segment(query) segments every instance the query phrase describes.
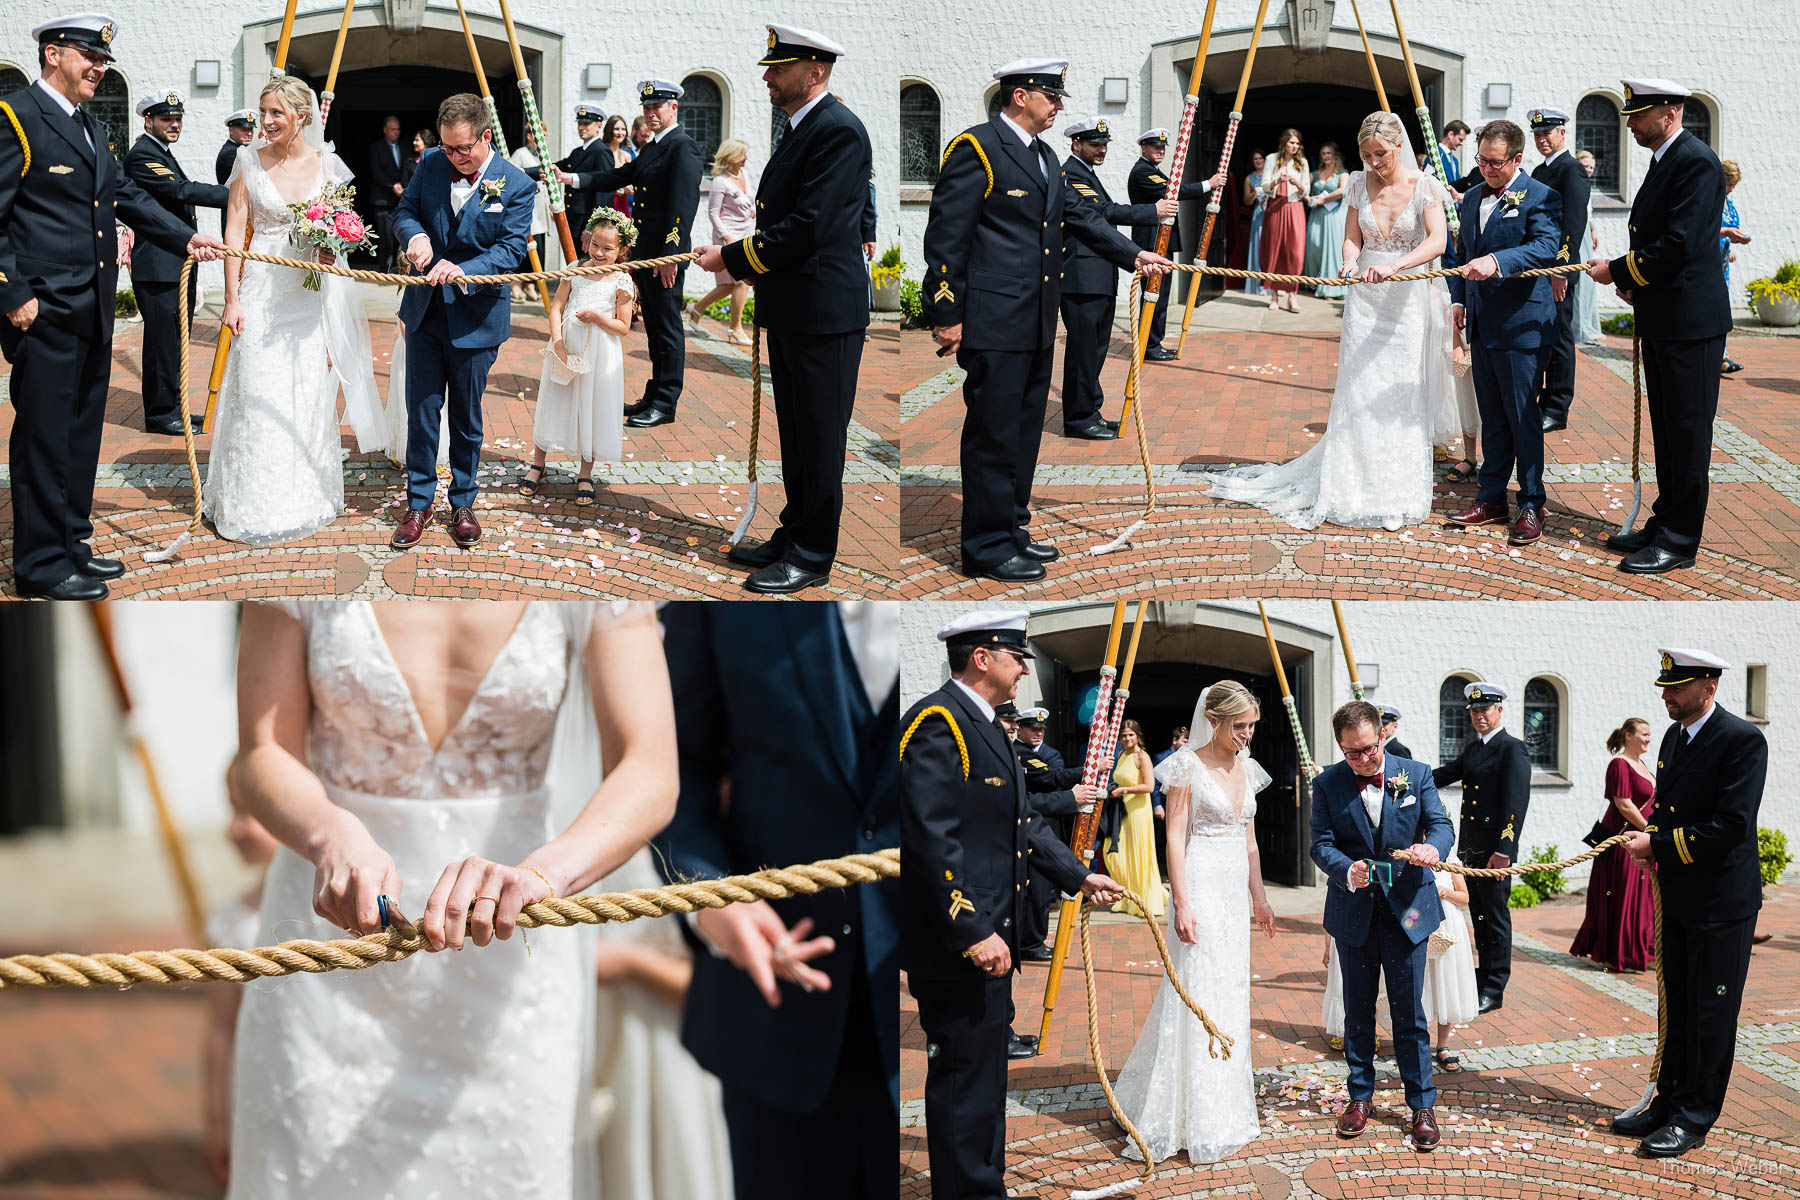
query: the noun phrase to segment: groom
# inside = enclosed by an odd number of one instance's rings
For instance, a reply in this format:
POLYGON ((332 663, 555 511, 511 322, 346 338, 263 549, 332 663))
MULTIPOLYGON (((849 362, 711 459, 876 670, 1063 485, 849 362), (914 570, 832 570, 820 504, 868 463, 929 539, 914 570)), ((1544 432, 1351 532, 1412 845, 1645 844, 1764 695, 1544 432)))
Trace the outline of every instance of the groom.
POLYGON ((1471 526, 1508 522, 1507 484, 1516 463, 1519 489, 1518 512, 1507 539, 1514 545, 1532 544, 1542 536, 1544 500, 1543 419, 1534 401, 1543 358, 1554 342, 1556 313, 1550 278, 1505 279, 1523 270, 1553 265, 1561 243, 1561 195, 1521 171, 1524 131, 1512 121, 1495 120, 1483 127, 1478 135, 1477 166, 1486 186, 1464 192, 1455 261, 1465 264, 1449 281, 1457 330, 1467 329, 1482 430, 1482 461, 1475 504, 1447 518, 1452 525, 1471 526))
POLYGON ((1383 752, 1380 710, 1365 701, 1352 701, 1333 713, 1333 731, 1343 758, 1313 779, 1310 858, 1331 879, 1324 914, 1325 929, 1335 939, 1342 973, 1349 1103, 1337 1122, 1338 1135, 1352 1139, 1364 1132, 1374 1089, 1375 1006, 1381 974, 1385 973, 1396 1055, 1412 1115, 1410 1129, 1415 1149, 1429 1151, 1441 1140, 1433 1112, 1435 1097, 1430 1059, 1431 1038, 1422 1003, 1427 939, 1443 917, 1431 867, 1452 846, 1453 830, 1426 765, 1383 752), (1394 860, 1393 850, 1407 849, 1407 861, 1394 860))
POLYGON ((406 371, 408 510, 389 541, 395 549, 409 549, 421 539, 435 499, 440 413, 448 402, 451 532, 458 547, 472 547, 483 535, 473 510, 482 437, 481 399, 489 371, 510 331, 510 300, 506 286, 456 283, 462 276, 514 272, 526 255, 536 187, 525 173, 494 152, 489 111, 481 97, 463 92, 443 100, 437 116, 441 153, 425 156, 400 198, 393 222, 394 235, 410 263, 435 287, 408 286, 398 312, 406 331, 406 371))

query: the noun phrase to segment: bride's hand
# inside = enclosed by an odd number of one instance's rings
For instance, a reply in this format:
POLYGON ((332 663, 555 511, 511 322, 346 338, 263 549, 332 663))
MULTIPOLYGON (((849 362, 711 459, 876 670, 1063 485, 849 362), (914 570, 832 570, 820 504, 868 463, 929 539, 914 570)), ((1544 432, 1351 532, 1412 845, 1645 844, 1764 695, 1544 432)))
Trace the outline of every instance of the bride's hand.
POLYGON ((384 894, 397 899, 401 894, 402 880, 392 858, 375 841, 361 822, 345 813, 343 824, 326 840, 315 858, 314 910, 317 915, 359 936, 381 930, 378 897, 384 894))
POLYGON ((435 952, 447 946, 460 951, 467 933, 478 946, 486 946, 497 935, 502 941, 510 938, 516 926, 518 914, 525 905, 550 896, 549 884, 533 870, 499 864, 476 855, 447 865, 429 899, 420 926, 435 952))
POLYGON ((1254 918, 1257 925, 1267 937, 1271 938, 1275 937, 1276 927, 1275 916, 1271 906, 1265 898, 1255 905, 1254 918))
POLYGON ((1365 282, 1377 283, 1395 273, 1393 264, 1373 264, 1364 269, 1362 277, 1365 282))
POLYGON ((222 318, 222 325, 230 330, 234 336, 241 336, 244 330, 245 324, 243 314, 240 306, 234 302, 226 304, 222 318))
POLYGON ((1358 276, 1359 272, 1358 267, 1355 261, 1351 261, 1343 264, 1340 270, 1340 277, 1345 278, 1353 278, 1358 276))
POLYGON ((1179 940, 1185 945, 1195 945, 1198 940, 1198 931, 1197 920, 1190 905, 1179 903, 1175 905, 1175 931, 1179 940))
POLYGON ((317 251, 316 261, 320 264, 328 266, 336 264, 337 260, 335 253, 327 249, 321 248, 317 251))

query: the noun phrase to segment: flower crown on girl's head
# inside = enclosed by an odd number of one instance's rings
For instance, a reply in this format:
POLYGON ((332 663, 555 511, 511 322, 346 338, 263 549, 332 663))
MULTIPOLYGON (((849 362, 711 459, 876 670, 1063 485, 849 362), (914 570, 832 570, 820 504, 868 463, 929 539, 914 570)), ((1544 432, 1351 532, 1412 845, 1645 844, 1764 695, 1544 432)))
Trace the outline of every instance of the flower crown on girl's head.
POLYGON ((625 247, 633 247, 638 237, 638 228, 630 218, 612 208, 601 208, 594 211, 587 223, 587 229, 591 231, 602 225, 614 228, 625 247))

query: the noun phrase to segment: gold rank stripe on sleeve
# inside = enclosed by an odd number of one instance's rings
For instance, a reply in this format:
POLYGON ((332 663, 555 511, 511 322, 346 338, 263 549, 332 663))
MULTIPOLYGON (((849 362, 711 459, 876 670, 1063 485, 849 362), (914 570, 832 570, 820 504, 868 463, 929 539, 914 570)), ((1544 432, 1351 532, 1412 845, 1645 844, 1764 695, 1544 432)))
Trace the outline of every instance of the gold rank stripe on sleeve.
POLYGON ((768 268, 762 263, 756 252, 753 236, 742 240, 741 246, 750 266, 759 274, 768 272, 768 268))
POLYGON ((965 912, 973 914, 977 911, 975 905, 965 897, 960 889, 953 889, 950 894, 949 917, 953 920, 965 912))
POLYGON ((938 287, 932 298, 933 304, 942 301, 954 303, 955 299, 954 292, 946 280, 940 280, 938 287))
POLYGON ((994 174, 986 155, 975 138, 967 131, 953 139, 946 148, 941 165, 947 162, 951 154, 958 144, 966 142, 974 151, 981 163, 987 178, 987 187, 984 193, 984 199, 990 195, 994 187, 994 174))
POLYGON ((1692 865, 1694 861, 1686 843, 1686 833, 1684 828, 1678 827, 1672 831, 1673 840, 1679 856, 1684 864, 1692 865))
POLYGON ((963 780, 968 781, 970 772, 970 762, 967 748, 955 719, 945 707, 940 705, 926 708, 917 715, 901 739, 899 757, 903 760, 906 749, 913 735, 924 721, 929 717, 935 715, 941 716, 948 725, 959 751, 963 780))
POLYGON ((23 154, 23 162, 20 174, 22 178, 29 170, 31 163, 31 148, 22 126, 10 105, 0 100, 0 111, 4 111, 5 116, 18 140, 23 154))
POLYGON ((1636 262, 1639 251, 1629 251, 1624 260, 1628 271, 1639 286, 1650 286, 1648 282, 1642 275, 1636 262))

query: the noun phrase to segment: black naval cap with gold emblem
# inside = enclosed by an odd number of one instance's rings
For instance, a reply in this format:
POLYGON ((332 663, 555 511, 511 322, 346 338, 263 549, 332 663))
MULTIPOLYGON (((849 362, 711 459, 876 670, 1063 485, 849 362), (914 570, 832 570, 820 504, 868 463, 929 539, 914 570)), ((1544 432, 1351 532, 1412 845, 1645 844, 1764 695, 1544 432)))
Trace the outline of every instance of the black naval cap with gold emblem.
POLYGON ((110 62, 115 61, 110 46, 117 33, 117 22, 104 14, 83 13, 63 16, 31 29, 31 35, 38 44, 61 44, 77 46, 110 62))
POLYGON ((848 53, 841 46, 813 31, 779 24, 769 24, 767 28, 767 52, 756 65, 770 66, 799 61, 814 61, 822 63, 832 63, 848 53))
POLYGON ((1632 115, 1662 104, 1683 105, 1691 96, 1690 90, 1675 82, 1664 79, 1630 79, 1621 81, 1624 97, 1620 110, 1623 115, 1632 115))
POLYGON ((645 105, 658 104, 672 100, 680 100, 686 91, 677 83, 654 78, 639 81, 637 89, 640 102, 645 105))
POLYGON ((143 95, 134 103, 134 112, 141 117, 159 117, 184 114, 184 98, 180 90, 168 89, 143 95))
POLYGON ((950 647, 986 647, 1002 649, 1024 657, 1030 657, 1026 647, 1027 609, 982 609, 963 614, 938 631, 937 638, 950 647))
POLYGON ((1508 694, 1504 688, 1484 682, 1476 682, 1466 685, 1464 692, 1467 709, 1483 708, 1499 704, 1507 698, 1508 694))
POLYGON ((1661 672, 1655 682, 1658 687, 1678 686, 1702 678, 1719 678, 1729 664, 1716 656, 1704 651, 1688 649, 1660 649, 1661 672))
POLYGON ((1076 116, 1065 121, 1064 133, 1073 140, 1097 143, 1109 143, 1111 139, 1108 123, 1104 117, 1076 116))
POLYGON ((1068 64, 1066 60, 1029 58, 1015 60, 994 71, 993 78, 1000 81, 1002 92, 1008 94, 1013 89, 1023 87, 1038 89, 1060 98, 1067 96, 1066 79, 1068 64))

